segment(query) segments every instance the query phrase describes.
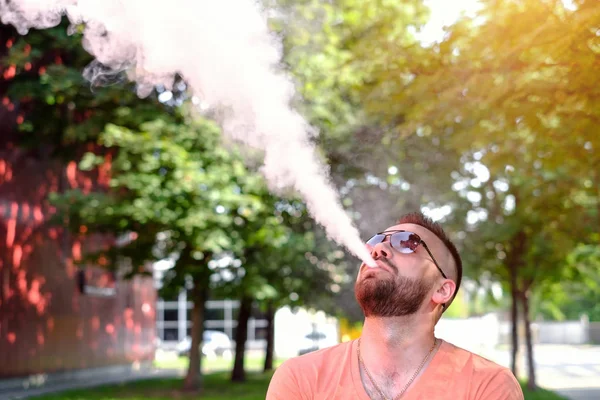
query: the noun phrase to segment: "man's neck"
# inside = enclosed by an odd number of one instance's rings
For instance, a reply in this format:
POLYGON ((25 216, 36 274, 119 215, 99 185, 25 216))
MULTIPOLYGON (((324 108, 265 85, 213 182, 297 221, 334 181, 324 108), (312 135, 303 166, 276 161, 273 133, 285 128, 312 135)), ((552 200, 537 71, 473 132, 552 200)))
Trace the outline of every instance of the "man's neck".
POLYGON ((404 375, 414 373, 431 349, 434 343, 434 328, 429 321, 420 321, 417 315, 382 318, 366 317, 361 337, 361 355, 370 373, 378 375, 388 375, 395 374, 404 375))

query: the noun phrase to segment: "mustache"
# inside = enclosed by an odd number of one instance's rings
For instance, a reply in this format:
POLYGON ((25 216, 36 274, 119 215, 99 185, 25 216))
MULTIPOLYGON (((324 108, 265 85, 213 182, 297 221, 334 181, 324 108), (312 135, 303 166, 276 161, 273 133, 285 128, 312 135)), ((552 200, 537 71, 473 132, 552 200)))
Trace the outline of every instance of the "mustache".
POLYGON ((380 259, 376 259, 377 261, 381 261, 391 268, 395 273, 398 273, 398 268, 395 263, 390 260, 386 258, 382 258, 380 259))

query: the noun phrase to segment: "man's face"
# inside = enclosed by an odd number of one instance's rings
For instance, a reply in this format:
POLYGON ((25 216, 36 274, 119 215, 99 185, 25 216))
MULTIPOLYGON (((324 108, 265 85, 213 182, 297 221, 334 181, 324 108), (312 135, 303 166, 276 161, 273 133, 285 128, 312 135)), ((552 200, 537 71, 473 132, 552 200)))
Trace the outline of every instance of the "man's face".
MULTIPOLYGON (((437 280, 443 279, 423 246, 419 246, 414 253, 404 254, 391 247, 388 236, 385 241, 370 248, 371 254, 378 264, 378 268, 371 268, 365 265, 361 265, 355 286, 355 296, 366 317, 372 316, 379 317, 387 317, 411 315, 417 312, 420 308, 431 296, 433 287, 437 280)), ((438 261, 447 259, 445 247, 441 241, 431 232, 420 226, 412 224, 403 224, 390 227, 385 231, 403 230, 417 233, 428 246, 438 261)))

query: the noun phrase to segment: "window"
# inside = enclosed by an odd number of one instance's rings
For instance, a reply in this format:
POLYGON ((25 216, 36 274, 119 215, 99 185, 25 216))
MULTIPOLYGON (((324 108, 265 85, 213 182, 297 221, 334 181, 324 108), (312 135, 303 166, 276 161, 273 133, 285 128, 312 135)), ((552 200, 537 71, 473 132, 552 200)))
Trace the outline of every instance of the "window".
MULTIPOLYGON (((205 328, 205 330, 209 330, 216 331, 224 332, 225 333, 223 328, 205 328)), ((187 335, 191 337, 191 330, 192 330, 191 326, 187 328, 187 335)))
POLYGON ((208 320, 224 320, 225 317, 223 308, 216 308, 208 309, 207 307, 206 312, 205 319, 208 320))
POLYGON ((268 328, 264 328, 260 327, 262 328, 256 328, 255 331, 255 340, 266 340, 267 338, 268 332, 268 328))
POLYGON ((164 312, 164 321, 178 321, 178 310, 176 309, 165 309, 164 312))
POLYGON ((176 328, 165 328, 163 332, 163 336, 162 340, 167 341, 178 341, 178 329, 176 328))

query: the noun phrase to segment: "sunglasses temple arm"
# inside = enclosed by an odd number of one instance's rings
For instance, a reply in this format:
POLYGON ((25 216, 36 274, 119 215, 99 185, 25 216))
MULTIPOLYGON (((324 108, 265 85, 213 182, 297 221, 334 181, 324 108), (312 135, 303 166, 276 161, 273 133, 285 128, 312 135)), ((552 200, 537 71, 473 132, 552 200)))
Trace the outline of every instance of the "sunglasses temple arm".
POLYGON ((421 242, 428 253, 432 259, 434 263, 442 275, 445 279, 448 279, 446 275, 440 267, 435 258, 429 249, 427 245, 423 242, 421 242))
MULTIPOLYGON (((442 275, 445 279, 448 279, 446 275, 439 266, 433 255, 430 250, 429 250, 427 245, 423 242, 422 241, 423 246, 426 250, 432 259, 434 263, 442 275)), ((442 306, 444 310, 446 309, 446 305, 445 302, 442 306)))

